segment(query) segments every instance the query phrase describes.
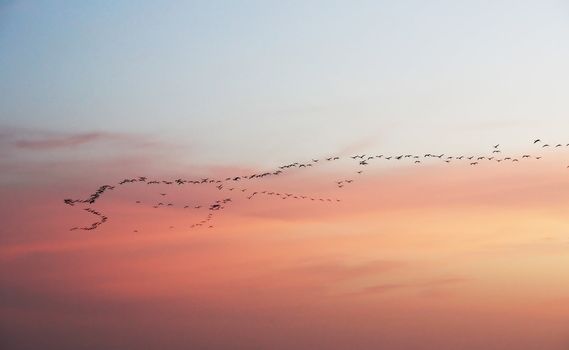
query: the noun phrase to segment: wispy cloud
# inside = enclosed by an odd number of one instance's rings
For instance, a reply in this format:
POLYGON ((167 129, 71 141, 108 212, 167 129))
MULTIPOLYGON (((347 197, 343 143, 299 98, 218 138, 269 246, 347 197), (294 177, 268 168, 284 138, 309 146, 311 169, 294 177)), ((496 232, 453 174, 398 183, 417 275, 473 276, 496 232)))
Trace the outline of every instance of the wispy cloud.
MULTIPOLYGON (((87 174, 91 175, 95 173, 105 174, 110 172, 116 176, 121 176, 121 171, 128 174, 130 170, 141 171, 152 168, 159 163, 162 168, 175 168, 171 161, 182 148, 175 144, 147 134, 102 131, 98 130, 79 132, 70 132, 28 128, 20 128, 0 125, 0 181, 15 182, 21 182, 25 179, 37 180, 38 174, 43 174, 42 179, 54 179, 73 174, 74 178, 83 177, 87 174)), ((190 153, 186 146, 182 149, 186 155, 190 153)))
POLYGON ((407 263, 400 261, 381 260, 371 261, 371 262, 356 264, 347 264, 336 261, 322 262, 314 264, 303 264, 293 269, 295 274, 307 274, 314 278, 320 278, 332 281, 338 281, 352 279, 381 274, 407 266, 407 263))
POLYGON ((128 144, 138 146, 152 146, 158 144, 149 137, 144 135, 140 135, 100 131, 73 133, 66 133, 45 131, 12 129, 4 132, 0 134, 0 142, 13 149, 35 151, 45 151, 57 149, 73 149, 76 147, 91 144, 117 143, 128 144))
POLYGON ((77 146, 98 141, 113 141, 119 138, 117 134, 100 133, 84 133, 72 135, 67 135, 55 137, 38 139, 26 139, 16 140, 12 142, 14 146, 21 149, 40 150, 44 150, 56 148, 61 148, 77 146))
POLYGON ((414 282, 402 283, 384 283, 366 287, 355 293, 356 294, 366 294, 364 295, 383 293, 396 290, 416 288, 417 289, 430 289, 434 288, 441 287, 463 283, 469 281, 469 279, 461 277, 448 277, 444 278, 434 279, 431 280, 414 282))

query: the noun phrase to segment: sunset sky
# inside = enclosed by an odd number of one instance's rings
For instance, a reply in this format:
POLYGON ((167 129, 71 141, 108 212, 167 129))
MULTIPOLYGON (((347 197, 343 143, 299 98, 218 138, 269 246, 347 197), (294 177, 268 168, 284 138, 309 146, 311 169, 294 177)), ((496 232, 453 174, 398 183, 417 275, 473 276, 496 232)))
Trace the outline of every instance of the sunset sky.
POLYGON ((70 1, 0 1, 0 349, 209 349, 564 350, 569 349, 569 6, 566 1, 70 1), (142 182, 117 185, 122 180, 145 176, 148 180, 215 179, 271 172, 296 161, 313 167, 285 169, 277 176, 210 184, 152 185, 142 182), (106 184, 116 186, 92 204, 65 205, 64 199, 84 199, 106 184), (86 207, 102 213, 109 219, 94 230, 69 229, 88 226, 95 220, 86 207), (208 211, 208 206, 227 197, 232 199, 221 211, 208 211), (362 166, 352 155, 383 155, 362 166), (215 214, 205 225, 191 228, 210 213, 215 214), (384 160, 406 154, 421 157, 384 160))

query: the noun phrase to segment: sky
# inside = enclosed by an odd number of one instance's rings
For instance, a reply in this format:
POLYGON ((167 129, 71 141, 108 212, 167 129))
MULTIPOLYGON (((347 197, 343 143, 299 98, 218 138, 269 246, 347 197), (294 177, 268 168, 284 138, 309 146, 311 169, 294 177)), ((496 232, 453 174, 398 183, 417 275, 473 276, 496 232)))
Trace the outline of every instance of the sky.
POLYGON ((3 349, 190 349, 541 349, 564 350, 569 346, 569 148, 569 5, 563 1, 133 1, 0 1, 0 344, 3 349), (213 179, 264 173, 295 162, 314 166, 286 168, 277 176, 202 185, 147 185, 150 180, 213 179), (64 198, 84 199, 105 184, 115 186, 94 203, 64 204, 64 198), (88 207, 109 218, 95 230, 69 230, 74 227, 88 227, 94 218, 88 207), (227 197, 233 200, 217 213, 206 207, 227 197), (362 166, 351 155, 383 155, 362 166), (120 180, 142 177, 148 180, 119 185, 120 180), (194 226, 209 213, 216 215, 203 226, 194 226), (384 159, 409 154, 420 158, 384 159))

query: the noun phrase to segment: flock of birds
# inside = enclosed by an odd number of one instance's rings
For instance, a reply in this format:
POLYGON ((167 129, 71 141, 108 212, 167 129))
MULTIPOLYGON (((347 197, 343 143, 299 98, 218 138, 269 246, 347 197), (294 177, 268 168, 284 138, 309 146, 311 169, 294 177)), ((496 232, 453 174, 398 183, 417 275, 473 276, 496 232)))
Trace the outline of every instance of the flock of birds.
MULTIPOLYGON (((103 185, 85 199, 64 199, 64 203, 71 206, 80 205, 91 205, 97 202, 106 192, 114 190, 127 184, 138 183, 143 183, 150 186, 157 185, 179 186, 184 185, 202 185, 213 184, 217 190, 244 194, 248 200, 262 196, 278 198, 283 200, 290 199, 326 203, 341 202, 339 198, 325 198, 300 194, 267 190, 251 190, 245 187, 236 186, 236 184, 269 177, 280 176, 293 169, 310 168, 324 162, 333 162, 343 159, 344 157, 334 156, 321 159, 312 159, 307 162, 296 162, 283 165, 272 171, 220 178, 183 179, 165 180, 150 179, 144 176, 123 179, 115 185, 103 185)), ((413 154, 383 155, 385 154, 372 155, 362 154, 345 157, 356 163, 359 167, 355 174, 362 175, 367 166, 376 161, 409 161, 413 164, 418 165, 428 160, 441 161, 445 163, 458 162, 467 162, 471 166, 476 166, 484 162, 510 162, 514 163, 531 159, 539 160, 543 157, 539 155, 523 154, 517 157, 503 155, 500 144, 492 145, 491 155, 454 155, 426 153, 421 155, 413 154)), ((184 209, 206 210, 209 212, 202 219, 190 225, 190 230, 203 227, 214 228, 211 222, 216 214, 225 209, 233 202, 232 198, 226 197, 206 204, 191 204, 177 205, 171 202, 163 201, 151 204, 153 208, 180 207, 184 209)), ((108 221, 108 217, 96 210, 88 206, 84 210, 97 217, 97 221, 87 226, 70 228, 70 230, 95 230, 108 221)), ((560 143, 550 144, 544 142, 540 139, 534 139, 533 145, 542 149, 550 148, 554 149, 569 147, 569 143, 564 144, 560 143)), ((335 180, 336 187, 342 188, 353 183, 355 178, 335 180)), ((168 193, 159 193, 162 197, 166 198, 168 193)), ((144 204, 139 199, 135 204, 144 204)), ((132 232, 138 232, 137 228, 132 232)))

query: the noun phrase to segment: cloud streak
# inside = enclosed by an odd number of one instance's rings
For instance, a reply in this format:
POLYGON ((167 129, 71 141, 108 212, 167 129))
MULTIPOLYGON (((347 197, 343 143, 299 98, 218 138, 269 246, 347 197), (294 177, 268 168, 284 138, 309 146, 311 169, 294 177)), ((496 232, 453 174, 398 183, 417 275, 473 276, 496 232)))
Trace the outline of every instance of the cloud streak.
POLYGON ((115 141, 124 139, 125 138, 117 134, 97 132, 92 132, 90 133, 84 133, 69 135, 58 136, 49 138, 45 137, 41 139, 22 139, 13 141, 12 145, 19 149, 32 150, 46 150, 73 147, 95 142, 110 141, 115 141))
POLYGON ((29 135, 7 135, 5 134, 3 138, 7 141, 9 146, 20 150, 39 151, 44 151, 64 149, 72 149, 80 146, 92 144, 117 143, 128 144, 135 146, 148 146, 157 145, 158 143, 145 136, 120 133, 106 132, 91 132, 64 134, 56 133, 40 132, 29 135))

